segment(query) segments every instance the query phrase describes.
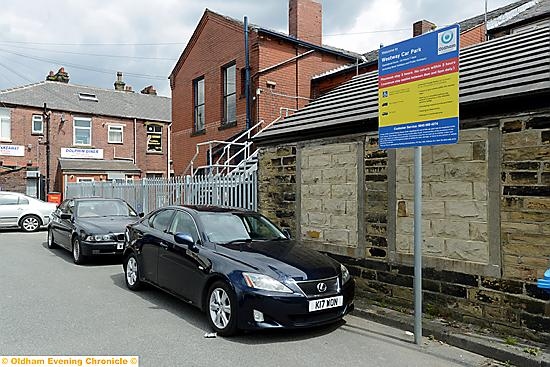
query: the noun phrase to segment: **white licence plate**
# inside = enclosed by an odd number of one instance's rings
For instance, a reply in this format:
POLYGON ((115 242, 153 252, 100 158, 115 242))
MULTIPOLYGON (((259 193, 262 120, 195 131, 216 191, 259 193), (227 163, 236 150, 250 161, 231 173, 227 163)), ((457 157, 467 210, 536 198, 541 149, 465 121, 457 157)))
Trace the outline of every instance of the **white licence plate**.
POLYGON ((309 312, 312 312, 331 308, 338 307, 343 305, 343 296, 335 296, 337 297, 326 298, 317 300, 309 301, 309 312))
POLYGON ((117 243, 117 250, 119 250, 123 249, 124 245, 124 243, 117 243))

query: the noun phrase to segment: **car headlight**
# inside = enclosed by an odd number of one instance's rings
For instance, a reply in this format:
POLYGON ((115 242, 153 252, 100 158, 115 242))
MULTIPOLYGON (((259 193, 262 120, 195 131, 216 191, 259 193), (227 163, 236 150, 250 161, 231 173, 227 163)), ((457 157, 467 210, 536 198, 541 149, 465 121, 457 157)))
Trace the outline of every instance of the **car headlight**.
POLYGON ((90 242, 94 242, 111 241, 113 240, 111 235, 107 234, 108 235, 90 235, 86 237, 86 241, 90 242))
POLYGON ((246 284, 251 288, 259 289, 268 291, 288 293, 293 293, 293 291, 280 282, 266 275, 255 273, 242 273, 244 279, 246 284))
POLYGON ((350 274, 348 270, 345 266, 341 264, 342 283, 343 284, 344 284, 351 279, 351 278, 350 274))

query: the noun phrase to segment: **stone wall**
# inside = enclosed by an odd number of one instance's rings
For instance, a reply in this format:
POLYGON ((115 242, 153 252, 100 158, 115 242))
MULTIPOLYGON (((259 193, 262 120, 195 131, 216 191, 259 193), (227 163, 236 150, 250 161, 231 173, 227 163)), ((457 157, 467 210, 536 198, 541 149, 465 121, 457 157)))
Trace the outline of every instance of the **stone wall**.
POLYGON ((296 145, 284 145, 284 146, 264 148, 260 149, 259 158, 258 183, 259 187, 259 199, 258 201, 259 211, 280 227, 290 230, 292 237, 296 236, 295 206, 296 200, 296 145))
POLYGON ((357 156, 359 147, 357 142, 345 142, 347 143, 325 144, 320 145, 312 144, 301 147, 299 151, 300 159, 300 238, 311 246, 329 244, 340 247, 347 247, 348 249, 336 249, 336 251, 353 254, 358 245, 358 217, 357 156))
MULTIPOLYGON (((459 142, 455 145, 426 147, 422 147, 423 174, 422 207, 423 252, 425 256, 476 263, 489 264, 488 217, 488 160, 487 156, 488 136, 488 129, 461 130, 459 142)), ((396 249, 398 253, 413 254, 414 216, 414 149, 397 149, 396 154, 396 185, 397 205, 396 228, 396 249)))
POLYGON ((501 177, 503 189, 503 194, 501 203, 503 267, 505 277, 533 281, 542 277, 544 270, 550 266, 550 115, 540 115, 538 116, 524 116, 503 120, 501 128, 502 132, 502 170, 501 177))

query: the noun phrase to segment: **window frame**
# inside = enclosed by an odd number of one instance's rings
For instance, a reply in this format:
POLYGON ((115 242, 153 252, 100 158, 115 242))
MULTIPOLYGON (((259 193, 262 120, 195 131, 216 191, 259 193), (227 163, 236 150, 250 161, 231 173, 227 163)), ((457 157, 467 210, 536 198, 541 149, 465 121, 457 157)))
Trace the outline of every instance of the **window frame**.
POLYGON ((155 123, 148 123, 150 124, 146 124, 146 153, 149 154, 162 154, 163 152, 163 145, 162 141, 163 137, 163 131, 164 129, 162 125, 155 123), (160 135, 160 150, 152 150, 148 147, 150 147, 149 141, 149 137, 154 135, 160 135), (152 127, 154 131, 147 131, 152 127))
POLYGON ((88 117, 82 117, 77 116, 73 117, 73 145, 76 146, 92 146, 92 119, 88 117), (88 144, 82 143, 77 143, 76 138, 76 133, 77 129, 86 130, 90 131, 89 132, 89 142, 88 144), (76 126, 76 121, 85 121, 89 122, 89 127, 86 127, 76 126))
POLYGON ((107 139, 109 144, 124 144, 124 125, 114 124, 109 124, 108 126, 108 130, 107 134, 108 134, 107 139), (115 129, 120 129, 120 141, 115 141, 111 140, 111 130, 117 130, 115 129))
POLYGON ((237 119, 237 115, 236 111, 237 107, 237 72, 236 61, 232 61, 222 67, 223 86, 222 95, 222 104, 223 110, 222 125, 227 125, 235 123, 237 119), (233 119, 229 120, 228 115, 229 106, 228 102, 233 95, 234 109, 234 114, 233 119), (228 71, 233 67, 233 75, 232 75, 234 87, 231 93, 228 92, 229 81, 228 76, 228 71))
POLYGON ((193 110, 194 114, 193 121, 193 130, 196 134, 202 132, 206 130, 205 113, 205 76, 200 77, 193 80, 193 110), (197 122, 198 122, 197 118, 198 112, 201 108, 202 106, 202 125, 199 130, 197 122), (200 103, 199 98, 199 82, 202 87, 202 103, 200 103))
POLYGON ((32 115, 31 124, 31 134, 36 135, 43 135, 44 133, 44 122, 43 115, 41 114, 34 114, 32 115), (35 118, 39 118, 40 119, 40 123, 41 129, 39 130, 35 130, 35 118))
POLYGON ((7 108, 0 108, 0 141, 3 142, 11 142, 12 140, 11 127, 11 109, 7 108), (2 127, 4 123, 5 120, 7 120, 8 129, 7 130, 7 135, 3 135, 2 131, 3 131, 2 127))

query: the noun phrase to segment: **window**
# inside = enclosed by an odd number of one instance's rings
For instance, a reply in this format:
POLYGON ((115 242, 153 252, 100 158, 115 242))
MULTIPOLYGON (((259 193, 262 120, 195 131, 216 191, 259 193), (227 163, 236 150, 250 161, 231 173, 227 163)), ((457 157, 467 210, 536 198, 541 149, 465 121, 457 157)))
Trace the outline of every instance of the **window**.
POLYGON ((11 123, 10 110, 5 108, 0 108, 0 140, 3 141, 11 141, 11 123))
POLYGON ((147 153, 162 153, 162 126, 155 124, 149 124, 146 126, 147 138, 147 153))
POLYGON ((160 212, 151 217, 149 221, 149 225, 153 228, 163 232, 167 230, 171 223, 172 215, 173 217, 174 211, 172 210, 164 210, 160 212))
POLYGON ((109 125, 108 128, 108 143, 123 143, 123 126, 119 125, 109 125))
POLYGON ((176 211, 172 224, 170 228, 169 232, 174 234, 179 233, 183 233, 191 235, 195 243, 198 239, 198 234, 197 230, 196 225, 192 217, 188 214, 184 212, 180 211, 176 211))
POLYGON ((91 119, 89 118, 75 117, 73 123, 73 145, 91 145, 91 119))
POLYGON ((233 64, 224 68, 223 73, 224 81, 223 104, 224 108, 224 112, 223 123, 231 123, 236 121, 236 66, 234 62, 233 64))
POLYGON ((86 100, 91 101, 98 102, 98 100, 95 94, 87 93, 79 93, 79 99, 82 100, 86 100))
POLYGON ((205 105, 204 86, 204 78, 201 78, 194 81, 194 126, 195 132, 199 132, 205 130, 205 108, 204 103, 205 105))
POLYGON ((1 194, 0 197, 0 205, 18 205, 19 198, 18 197, 18 196, 10 194, 1 194))
POLYGON ((43 116, 41 115, 33 115, 32 118, 32 134, 43 134, 43 116))

